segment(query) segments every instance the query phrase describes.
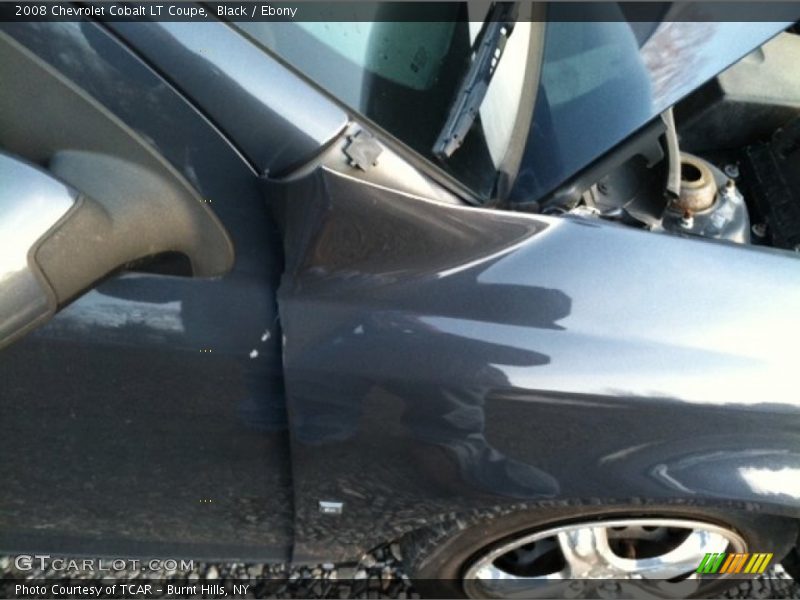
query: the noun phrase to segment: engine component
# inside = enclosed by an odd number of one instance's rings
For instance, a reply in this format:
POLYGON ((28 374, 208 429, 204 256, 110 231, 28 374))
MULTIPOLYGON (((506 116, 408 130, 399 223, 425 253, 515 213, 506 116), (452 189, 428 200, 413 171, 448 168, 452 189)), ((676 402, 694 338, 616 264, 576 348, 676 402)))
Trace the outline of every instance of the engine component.
POLYGON ((770 142, 750 146, 745 151, 745 161, 743 167, 743 177, 752 184, 748 191, 754 201, 756 209, 766 223, 765 235, 770 237, 773 246, 800 251, 800 118, 797 118, 784 128, 776 132, 770 142))
POLYGON ((681 157, 681 178, 679 196, 671 203, 674 208, 684 213, 695 213, 709 209, 713 205, 717 195, 717 184, 709 164, 705 161, 691 155, 683 153, 681 157))
POLYGON ((723 172, 706 161, 692 155, 682 154, 682 178, 680 195, 667 206, 662 219, 663 228, 669 231, 727 240, 739 243, 750 243, 750 228, 748 211, 743 196, 732 179, 728 179, 723 172))
POLYGON ((750 243, 750 221, 744 197, 733 180, 728 178, 722 171, 704 159, 683 152, 680 156, 681 185, 678 197, 668 193, 666 201, 663 177, 664 169, 647 168, 644 164, 627 163, 601 180, 584 193, 579 204, 571 208, 553 207, 544 211, 548 214, 564 214, 584 218, 601 218, 656 231, 667 231, 743 243, 750 243))
POLYGON ((668 170, 666 186, 665 190, 668 197, 676 197, 680 194, 681 184, 681 155, 678 135, 674 117, 674 111, 672 107, 662 114, 662 118, 666 126, 665 137, 665 145, 667 150, 668 170))

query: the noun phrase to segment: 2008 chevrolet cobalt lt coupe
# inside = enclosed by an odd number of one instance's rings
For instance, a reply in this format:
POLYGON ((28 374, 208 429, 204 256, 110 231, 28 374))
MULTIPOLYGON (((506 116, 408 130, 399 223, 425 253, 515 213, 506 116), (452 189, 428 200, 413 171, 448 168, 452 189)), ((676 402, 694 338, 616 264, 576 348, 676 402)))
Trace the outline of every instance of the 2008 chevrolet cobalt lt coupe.
POLYGON ((702 5, 651 5, 645 22, 623 3, 576 8, 566 4, 362 3, 330 20, 201 20, 32 19, 0 24, 0 451, 0 551, 100 556, 165 556, 306 562, 355 560, 375 546, 396 540, 410 575, 424 594, 481 597, 625 594, 705 596, 779 559, 796 574, 800 492, 800 398, 797 385, 800 290, 800 38, 792 22, 704 21, 702 5))

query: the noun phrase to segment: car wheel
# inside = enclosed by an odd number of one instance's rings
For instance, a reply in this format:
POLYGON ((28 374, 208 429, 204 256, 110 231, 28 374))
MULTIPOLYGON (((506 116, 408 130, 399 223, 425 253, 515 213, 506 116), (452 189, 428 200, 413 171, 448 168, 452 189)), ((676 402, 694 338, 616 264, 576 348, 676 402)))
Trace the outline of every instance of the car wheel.
POLYGON ((527 510, 475 521, 469 524, 462 521, 411 534, 404 541, 405 568, 423 597, 487 598, 522 597, 529 598, 634 597, 705 597, 737 582, 728 575, 696 573, 707 553, 773 553, 776 561, 788 553, 798 533, 794 522, 749 512, 701 507, 640 505, 623 507, 562 507, 546 510, 527 510))
POLYGON ((797 541, 797 545, 789 552, 782 562, 782 565, 788 574, 797 581, 800 582, 800 537, 797 541))

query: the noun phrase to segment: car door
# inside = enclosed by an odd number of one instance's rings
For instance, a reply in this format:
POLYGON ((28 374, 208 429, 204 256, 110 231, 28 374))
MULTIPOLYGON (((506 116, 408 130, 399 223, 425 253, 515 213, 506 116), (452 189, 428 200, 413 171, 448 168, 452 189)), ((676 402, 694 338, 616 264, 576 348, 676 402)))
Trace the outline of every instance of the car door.
MULTIPOLYGON (((54 155, 75 150, 103 155, 125 155, 123 148, 136 147, 149 158, 115 156, 124 160, 158 163, 192 189, 207 214, 205 224, 217 219, 232 243, 236 258, 225 272, 209 278, 192 276, 186 257, 170 251, 122 265, 68 303, 52 320, 0 351, 0 450, 6 458, 0 470, 0 547, 4 552, 43 551, 48 553, 288 559, 292 540, 292 498, 275 292, 281 270, 280 241, 258 187, 258 170, 247 155, 183 92, 153 70, 113 34, 96 22, 4 24, 0 37, 3 88, 0 101, 0 150, 10 156, 52 169, 54 155)), ((318 141, 285 126, 280 135, 258 140, 264 155, 290 160, 318 150, 318 141)), ((171 207, 149 214, 150 222, 170 218, 171 207)), ((229 47, 227 58, 236 60, 236 48, 229 47)), ((78 259, 64 255, 65 265, 78 259)), ((165 45, 161 52, 178 51, 165 45)))

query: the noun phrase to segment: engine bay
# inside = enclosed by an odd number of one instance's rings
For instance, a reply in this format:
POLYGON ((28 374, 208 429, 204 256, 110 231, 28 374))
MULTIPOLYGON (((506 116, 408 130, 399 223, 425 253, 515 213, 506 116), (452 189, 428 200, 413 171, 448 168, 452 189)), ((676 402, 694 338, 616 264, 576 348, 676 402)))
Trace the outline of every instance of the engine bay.
POLYGON ((534 208, 544 214, 604 219, 643 229, 800 251, 800 69, 800 36, 793 27, 750 54, 683 100, 597 164, 534 208))

